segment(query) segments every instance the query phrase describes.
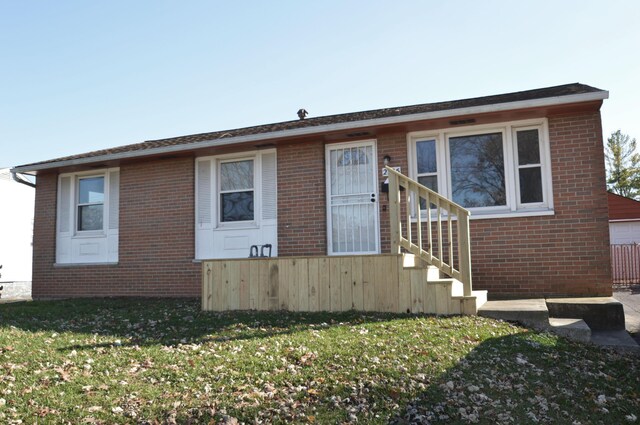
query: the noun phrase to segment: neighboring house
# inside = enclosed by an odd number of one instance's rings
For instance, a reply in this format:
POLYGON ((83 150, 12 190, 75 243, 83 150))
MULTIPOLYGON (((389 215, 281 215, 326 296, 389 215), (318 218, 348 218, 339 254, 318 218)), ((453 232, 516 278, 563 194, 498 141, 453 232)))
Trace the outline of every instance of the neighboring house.
POLYGON ((640 202, 623 196, 608 192, 610 243, 613 245, 626 244, 640 244, 640 202))
POLYGON ((560 86, 484 97, 310 118, 259 126, 150 141, 15 167, 15 172, 37 174, 33 292, 34 298, 96 296, 199 296, 201 292, 201 262, 205 258, 248 258, 251 245, 271 244, 273 257, 389 254, 396 245, 391 239, 389 195, 382 190, 384 163, 471 210, 470 237, 474 289, 486 289, 495 297, 564 296, 611 296, 611 273, 600 106, 609 92, 577 83, 560 86))
POLYGON ((9 168, 0 169, 0 263, 3 267, 0 271, 0 286, 4 286, 4 294, 12 292, 14 284, 27 285, 32 279, 32 249, 35 189, 13 180, 9 168))

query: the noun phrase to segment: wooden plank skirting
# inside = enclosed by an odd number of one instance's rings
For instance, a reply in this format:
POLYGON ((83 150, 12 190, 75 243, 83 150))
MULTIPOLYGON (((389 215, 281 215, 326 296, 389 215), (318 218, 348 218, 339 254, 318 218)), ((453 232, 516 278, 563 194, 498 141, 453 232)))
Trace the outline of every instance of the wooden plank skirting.
POLYGON ((347 256, 292 257, 210 260, 202 261, 202 309, 206 311, 251 310, 284 310, 304 312, 315 311, 346 311, 350 310, 407 313, 462 314, 476 314, 476 297, 451 297, 452 284, 450 280, 427 282, 427 268, 403 268, 403 255, 393 254, 382 255, 347 256))

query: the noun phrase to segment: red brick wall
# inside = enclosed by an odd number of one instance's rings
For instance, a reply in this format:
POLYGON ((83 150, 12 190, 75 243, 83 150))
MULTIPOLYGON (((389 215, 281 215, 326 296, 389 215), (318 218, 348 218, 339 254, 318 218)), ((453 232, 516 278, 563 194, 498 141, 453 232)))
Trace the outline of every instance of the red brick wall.
MULTIPOLYGON (((585 295, 608 296, 611 292, 607 198, 605 187, 604 160, 600 116, 598 112, 581 115, 551 116, 549 122, 555 215, 550 216, 471 220, 471 228, 474 289, 488 289, 492 297, 585 295)), ((279 208, 279 252, 282 256, 326 254, 326 239, 324 146, 319 142, 312 145, 289 146, 278 150, 279 208)), ((406 133, 381 134, 377 138, 378 163, 382 166, 384 155, 392 157, 391 166, 401 166, 403 173, 408 173, 406 133)), ((381 251, 388 252, 390 248, 389 231, 388 198, 386 194, 380 194, 381 251)))
POLYGON ((600 116, 598 112, 575 116, 549 116, 549 129, 555 215, 550 216, 471 221, 472 261, 475 289, 489 289, 490 295, 503 297, 541 294, 611 296, 611 284, 607 196, 605 185, 604 158, 600 116))
POLYGON ((326 255, 327 251, 325 171, 325 146, 322 140, 314 143, 294 144, 279 146, 277 151, 278 207, 278 252, 280 256, 326 255))
MULTIPOLYGON (((477 220, 471 220, 472 256, 475 289, 488 289, 492 297, 551 295, 611 295, 611 279, 603 149, 599 112, 579 115, 553 116, 549 120, 555 215, 551 216, 477 220)), ((34 245, 33 295, 37 298, 95 296, 198 296, 200 292, 200 265, 192 262, 194 255, 194 159, 174 159, 121 166, 119 265, 55 267, 55 214, 57 175, 40 175, 37 182, 34 245)), ((278 145, 278 251, 281 256, 306 255, 326 255, 327 249, 324 142, 278 145)), ((384 155, 392 156, 392 166, 399 166, 407 173, 406 133, 378 134, 377 141, 378 162, 382 168, 384 155)), ((380 194, 381 252, 389 252, 389 225, 387 194, 380 194)))
POLYGON ((119 261, 117 265, 79 266, 54 267, 55 259, 55 238, 57 174, 38 175, 37 182, 34 235, 33 298, 108 296, 197 296, 201 293, 200 265, 192 262, 194 255, 194 166, 193 159, 153 160, 140 164, 120 166, 120 174, 119 261))

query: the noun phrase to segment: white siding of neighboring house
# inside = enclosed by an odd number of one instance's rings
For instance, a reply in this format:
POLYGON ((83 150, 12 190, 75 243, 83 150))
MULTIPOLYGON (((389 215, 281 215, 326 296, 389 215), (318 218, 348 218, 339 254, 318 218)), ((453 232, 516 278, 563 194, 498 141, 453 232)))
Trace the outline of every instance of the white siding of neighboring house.
POLYGON ((32 247, 35 189, 12 180, 9 169, 0 169, 0 265, 4 265, 0 272, 0 282, 30 282, 32 278, 32 247))
POLYGON ((640 243, 640 221, 631 221, 627 222, 610 222, 610 242, 612 245, 619 244, 629 244, 640 243))

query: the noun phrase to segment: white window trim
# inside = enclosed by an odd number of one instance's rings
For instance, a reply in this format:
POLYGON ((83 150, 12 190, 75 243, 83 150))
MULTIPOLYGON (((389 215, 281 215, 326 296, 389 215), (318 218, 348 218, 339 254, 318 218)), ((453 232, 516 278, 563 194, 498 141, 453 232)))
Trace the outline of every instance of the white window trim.
POLYGON ((94 265, 117 264, 118 255, 117 250, 119 229, 113 229, 109 228, 111 210, 110 206, 112 201, 111 184, 111 173, 120 171, 119 166, 97 170, 93 170, 81 172, 65 173, 58 175, 57 184, 56 229, 56 262, 53 266, 81 266, 94 265), (78 229, 79 183, 80 178, 102 177, 104 181, 103 220, 102 229, 82 231, 78 229), (90 261, 79 261, 72 255, 73 246, 66 245, 69 258, 61 262, 59 256, 59 244, 72 243, 89 243, 93 240, 103 245, 104 253, 90 261), (71 198, 70 203, 66 204, 69 208, 70 232, 61 232, 59 228, 59 217, 62 200, 61 187, 63 178, 70 178, 71 186, 70 190, 71 198), (114 243, 116 247, 115 254, 109 251, 109 243, 114 243))
POLYGON ((260 204, 261 206, 261 191, 257 190, 258 182, 257 178, 261 170, 261 161, 258 160, 258 152, 255 151, 249 154, 228 156, 226 155, 214 157, 216 174, 215 177, 215 205, 220 207, 215 209, 215 215, 214 226, 217 228, 259 228, 259 221, 256 217, 260 217, 261 211, 260 204), (222 221, 221 196, 224 193, 248 192, 247 191, 253 192, 254 211, 253 212, 253 220, 238 221, 226 222, 222 221), (248 190, 222 191, 221 186, 221 164, 230 162, 249 161, 253 162, 253 185, 252 189, 248 190))
MULTIPOLYGON (((85 238, 106 237, 109 220, 109 206, 111 201, 110 186, 110 179, 109 174, 113 171, 119 171, 119 168, 113 168, 103 169, 99 171, 94 170, 90 171, 60 174, 58 177, 58 189, 60 186, 62 178, 67 177, 72 177, 73 187, 72 186, 73 208, 71 212, 73 227, 73 238, 85 238), (103 226, 101 230, 90 230, 84 231, 78 230, 78 217, 79 195, 79 180, 92 177, 102 177, 104 181, 103 219, 103 226)), ((58 190, 57 203, 61 202, 61 195, 58 190)))
POLYGON ((551 163, 548 122, 545 118, 458 127, 449 127, 425 131, 411 132, 407 134, 407 146, 409 170, 409 176, 417 181, 417 155, 416 142, 424 140, 436 140, 436 145, 438 192, 452 200, 450 160, 449 153, 449 138, 476 134, 501 133, 503 138, 503 151, 505 163, 505 176, 506 206, 483 207, 469 208, 472 213, 470 219, 481 219, 554 215, 551 163), (521 205, 519 195, 519 183, 516 140, 514 136, 516 131, 535 128, 539 129, 540 140, 543 199, 542 203, 529 204, 521 205))
POLYGON ((107 227, 109 216, 108 205, 109 205, 108 172, 97 173, 93 172, 88 174, 76 174, 74 177, 74 210, 73 214, 74 220, 74 237, 106 237, 106 225, 107 227), (96 205, 100 203, 87 203, 81 204, 79 198, 80 184, 80 180, 89 178, 103 178, 103 202, 101 204, 103 208, 102 221, 102 229, 94 230, 79 230, 78 227, 78 214, 80 206, 92 205, 96 205))
POLYGON ((233 153, 198 157, 194 160, 195 184, 195 260, 214 258, 248 258, 250 245, 270 243, 272 247, 272 255, 277 257, 277 149, 260 149, 233 153), (222 222, 220 209, 220 163, 237 161, 252 160, 254 165, 254 219, 250 221, 222 222), (227 246, 226 242, 235 238, 248 238, 250 242, 240 257, 238 246, 227 246))

